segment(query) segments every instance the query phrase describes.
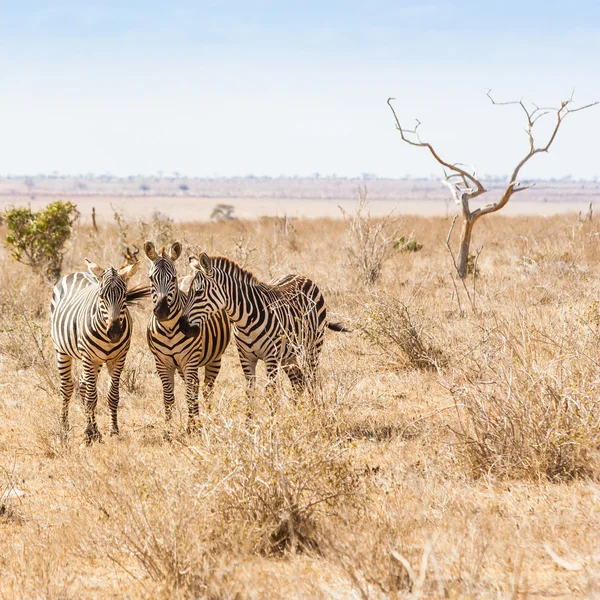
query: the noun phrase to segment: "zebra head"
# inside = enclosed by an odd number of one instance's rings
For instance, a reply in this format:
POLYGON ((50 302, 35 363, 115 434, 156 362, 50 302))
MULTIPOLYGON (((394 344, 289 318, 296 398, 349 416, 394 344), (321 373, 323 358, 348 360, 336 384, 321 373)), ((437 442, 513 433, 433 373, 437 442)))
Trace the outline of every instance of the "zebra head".
POLYGON ((194 337, 198 336, 202 327, 215 312, 225 308, 227 300, 221 286, 214 278, 215 272, 210 258, 204 251, 199 258, 190 255, 189 263, 195 271, 184 310, 179 323, 181 330, 186 337, 194 337))
POLYGON ((160 252, 157 252, 153 243, 148 240, 144 246, 145 254, 152 262, 149 274, 151 285, 152 300, 154 305, 153 312, 158 321, 163 321, 168 320, 177 296, 177 287, 178 285, 177 274, 174 263, 180 256, 182 248, 180 243, 176 242, 169 246, 165 251, 164 247, 160 252))
POLYGON ((110 267, 106 270, 85 258, 89 272, 95 277, 99 284, 98 297, 98 317, 100 321, 106 328, 105 332, 111 342, 116 343, 121 339, 125 326, 124 322, 126 306, 127 282, 135 273, 139 267, 140 263, 125 266, 118 270, 110 267))

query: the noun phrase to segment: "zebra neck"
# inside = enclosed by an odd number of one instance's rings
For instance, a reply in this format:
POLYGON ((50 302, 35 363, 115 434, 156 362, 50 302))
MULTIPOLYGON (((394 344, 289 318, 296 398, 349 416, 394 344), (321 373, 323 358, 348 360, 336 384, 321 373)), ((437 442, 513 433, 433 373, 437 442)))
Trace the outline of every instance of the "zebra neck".
POLYGON ((101 317, 100 309, 99 304, 99 297, 97 292, 92 301, 90 308, 90 324, 92 329, 99 332, 101 331, 105 331, 107 326, 107 320, 101 317))
POLYGON ((223 283, 224 289, 232 291, 227 294, 228 299, 228 303, 225 310, 231 322, 235 324, 238 329, 242 331, 247 328, 252 328, 255 323, 262 319, 269 301, 260 285, 261 284, 243 277, 235 277, 235 274, 228 275, 223 283))
POLYGON ((170 309, 167 319, 158 322, 163 329, 171 331, 178 328, 180 319, 182 315, 185 304, 185 295, 178 289, 177 289, 174 301, 172 306, 170 309))

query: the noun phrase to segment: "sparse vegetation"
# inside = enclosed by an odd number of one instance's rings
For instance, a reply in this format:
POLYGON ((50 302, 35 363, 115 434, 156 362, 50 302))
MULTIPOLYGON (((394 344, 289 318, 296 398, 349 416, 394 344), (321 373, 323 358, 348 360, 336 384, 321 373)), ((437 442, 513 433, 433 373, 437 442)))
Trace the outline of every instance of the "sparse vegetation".
MULTIPOLYGON (((306 273, 323 288, 332 320, 342 319, 355 333, 325 336, 318 395, 295 398, 283 380, 273 403, 256 394, 251 420, 246 418, 245 382, 234 345, 227 349, 210 408, 204 404, 199 434, 185 434, 187 412, 182 384, 177 380, 173 441, 162 439, 162 390, 143 333, 152 306, 139 306, 121 390, 121 435, 87 449, 77 444, 86 419, 80 401, 72 401, 70 441, 60 444, 58 379, 48 328, 50 289, 29 267, 10 259, 10 248, 0 250, 0 536, 0 596, 10 598, 300 598, 458 598, 541 597, 589 598, 598 593, 597 534, 600 523, 596 480, 600 474, 598 387, 600 324, 596 270, 600 239, 597 221, 577 223, 576 215, 544 219, 495 217, 493 227, 482 220, 478 235, 487 249, 476 285, 478 311, 456 311, 456 290, 443 241, 449 225, 443 218, 403 217, 402 228, 423 246, 418 252, 391 252, 382 263, 376 285, 368 288, 349 275, 345 253, 348 221, 294 219, 293 224, 272 220, 170 224, 171 235, 208 251, 250 260, 253 272, 265 279, 292 271, 306 273)), ((70 251, 64 256, 63 272, 77 271, 90 244, 116 259, 123 253, 122 230, 139 246, 140 222, 122 217, 119 223, 102 224, 92 237, 92 226, 76 222, 70 251)), ((101 431, 109 421, 103 370, 97 414, 101 431)), ((383 220, 371 216, 370 227, 378 227, 383 220)))

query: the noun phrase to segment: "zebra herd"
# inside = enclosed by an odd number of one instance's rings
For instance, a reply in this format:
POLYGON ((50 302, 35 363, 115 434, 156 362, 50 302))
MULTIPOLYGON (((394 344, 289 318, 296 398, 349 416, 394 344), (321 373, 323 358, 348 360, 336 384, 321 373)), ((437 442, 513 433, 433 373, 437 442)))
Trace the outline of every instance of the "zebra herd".
POLYGON ((175 265, 183 250, 179 241, 158 250, 149 240, 143 248, 151 266, 149 272, 150 286, 137 286, 128 290, 127 283, 142 263, 137 261, 118 269, 103 269, 86 259, 88 271, 65 275, 54 287, 51 305, 51 335, 57 354, 62 404, 62 433, 68 434, 68 410, 74 387, 72 372, 73 359, 82 360, 80 391, 87 419, 85 438, 87 443, 102 439, 94 417, 97 401, 97 378, 102 365, 106 363, 111 380, 108 401, 111 417, 111 436, 119 433, 117 416, 120 377, 131 341, 133 323, 127 306, 151 295, 153 312, 147 327, 147 340, 162 384, 165 413, 166 436, 170 438, 174 393, 174 377, 176 371, 185 382, 188 411, 188 433, 199 425, 199 368, 205 366, 203 394, 209 402, 221 364, 221 359, 233 334, 248 388, 255 388, 257 361, 266 362, 267 388, 271 389, 280 370, 285 372, 297 394, 313 384, 326 327, 335 331, 348 331, 340 324, 327 321, 324 297, 316 284, 304 276, 290 275, 266 283, 230 259, 222 256, 210 257, 205 253, 188 258, 194 273, 179 281, 175 265))

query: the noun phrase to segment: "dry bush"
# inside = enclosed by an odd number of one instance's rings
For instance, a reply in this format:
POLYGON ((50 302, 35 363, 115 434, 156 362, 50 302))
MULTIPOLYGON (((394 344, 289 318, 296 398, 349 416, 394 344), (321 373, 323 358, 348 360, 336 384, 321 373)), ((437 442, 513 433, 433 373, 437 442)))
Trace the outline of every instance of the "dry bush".
MULTIPOLYGON (((45 294, 32 294, 28 288, 16 291, 8 285, 0 294, 0 318, 3 318, 3 327, 0 327, 0 356, 9 359, 13 368, 17 370, 27 370, 32 372, 35 383, 38 388, 49 394, 54 394, 58 392, 58 384, 55 374, 55 357, 50 338, 50 332, 45 323, 48 312, 48 307, 44 306, 45 294)), ((42 286, 41 289, 50 293, 50 286, 42 286)), ((31 284, 34 276, 30 275, 28 280, 31 284)), ((35 285, 40 289, 39 280, 35 285)))
POLYGON ((295 224, 296 218, 290 217, 284 213, 283 217, 275 217, 273 221, 274 237, 274 245, 276 246, 282 242, 290 252, 299 252, 300 248, 297 230, 295 224))
POLYGON ((93 513, 96 521, 88 537, 79 541, 79 551, 85 556, 105 557, 124 573, 133 578, 146 577, 153 581, 160 597, 230 597, 233 584, 231 574, 237 563, 258 553, 268 555, 319 549, 321 543, 320 524, 323 519, 335 519, 335 510, 357 495, 357 477, 343 449, 306 420, 288 413, 281 419, 260 419, 251 424, 238 420, 223 419, 211 423, 193 446, 179 446, 165 468, 159 468, 151 462, 126 452, 104 453, 98 460, 79 454, 67 478, 76 491, 84 511, 93 513))
MULTIPOLYGON (((218 470, 225 479, 218 494, 226 519, 247 524, 254 529, 254 550, 267 555, 288 550, 294 552, 319 548, 318 518, 324 515, 332 516, 341 504, 352 504, 357 490, 356 474, 349 462, 347 453, 339 442, 330 439, 319 426, 318 418, 307 419, 311 413, 298 417, 281 410, 275 418, 264 418, 245 427, 223 423, 209 443, 211 448, 215 443, 230 448, 218 470)), ((199 450, 198 459, 202 462, 203 454, 199 450)))
POLYGON ((371 343, 382 350, 388 361, 406 363, 414 367, 422 369, 437 369, 445 363, 444 353, 437 347, 432 334, 433 323, 423 313, 422 309, 416 308, 405 302, 388 295, 378 294, 370 297, 368 302, 365 306, 365 316, 360 320, 362 333, 371 343))
POLYGON ((160 211, 156 210, 152 213, 150 220, 146 221, 141 219, 138 224, 138 235, 141 240, 152 240, 157 246, 166 245, 174 241, 174 220, 166 214, 160 211))
POLYGON ((462 448, 473 472, 478 475, 489 473, 504 478, 548 479, 554 481, 592 475, 594 471, 594 458, 600 445, 600 405, 596 399, 600 390, 596 359, 598 336, 587 325, 565 314, 562 323, 554 322, 548 330, 532 321, 514 323, 498 320, 494 327, 487 325, 482 330, 483 338, 475 347, 464 367, 455 371, 456 380, 451 389, 456 402, 464 408, 458 411, 459 423, 455 431, 463 442, 462 448))
POLYGON ((174 464, 169 473, 157 472, 153 466, 127 456, 106 456, 103 461, 92 462, 84 461, 83 467, 70 474, 71 482, 98 523, 87 538, 80 541, 79 550, 84 556, 105 557, 126 575, 134 579, 147 577, 156 584, 156 592, 159 597, 171 598, 222 597, 220 590, 219 558, 223 552, 240 552, 235 539, 219 537, 218 523, 212 519, 211 502, 205 500, 206 491, 194 476, 174 464), (233 546, 226 546, 229 540, 233 546))
POLYGON ((347 224, 348 238, 347 253, 351 265, 357 272, 364 283, 371 286, 379 279, 383 265, 390 257, 394 249, 394 244, 397 237, 397 230, 390 233, 389 229, 396 226, 397 220, 391 218, 391 214, 383 219, 373 219, 368 208, 367 188, 359 186, 358 191, 359 198, 355 213, 350 215, 341 209, 347 224))
POLYGON ((234 247, 233 258, 244 268, 251 268, 256 258, 257 249, 253 244, 252 237, 246 231, 242 230, 237 238, 234 242, 234 247))
POLYGON ((123 213, 123 210, 119 207, 111 204, 111 209, 113 212, 113 219, 118 230, 119 239, 122 244, 127 244, 129 240, 129 233, 130 223, 128 223, 123 213))
POLYGON ((144 384, 148 374, 148 365, 145 363, 151 363, 150 358, 145 352, 138 350, 129 353, 127 361, 121 375, 121 383, 122 389, 131 394, 139 393, 144 388, 144 384))

